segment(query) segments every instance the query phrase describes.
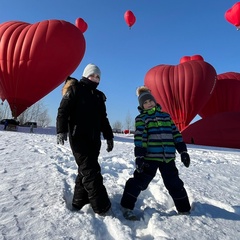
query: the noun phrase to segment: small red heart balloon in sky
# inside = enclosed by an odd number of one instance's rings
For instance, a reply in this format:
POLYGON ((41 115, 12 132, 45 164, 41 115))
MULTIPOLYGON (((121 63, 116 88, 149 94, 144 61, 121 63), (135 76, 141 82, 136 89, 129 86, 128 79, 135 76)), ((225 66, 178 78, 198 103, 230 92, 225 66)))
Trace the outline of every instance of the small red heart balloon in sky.
POLYGON ((23 111, 42 98, 62 83, 67 77, 73 73, 80 63, 85 53, 85 40, 81 31, 74 25, 68 22, 61 20, 47 20, 33 24, 17 21, 11 21, 0 24, 0 96, 2 100, 7 100, 11 108, 13 117, 19 116, 23 111))
POLYGON ((124 15, 124 18, 126 23, 130 28, 135 24, 136 20, 136 18, 132 11, 128 10, 127 10, 124 15))
POLYGON ((188 61, 175 66, 169 65, 158 65, 149 70, 145 76, 144 83, 151 91, 159 104, 161 105, 162 109, 170 114, 173 120, 178 127, 180 131, 187 127, 192 120, 198 113, 209 99, 214 88, 216 79, 216 72, 213 66, 208 63, 201 60, 202 61, 188 61))
POLYGON ((232 7, 233 8, 231 8, 225 12, 225 17, 227 21, 237 27, 238 31, 240 28, 240 2, 235 3, 232 7))

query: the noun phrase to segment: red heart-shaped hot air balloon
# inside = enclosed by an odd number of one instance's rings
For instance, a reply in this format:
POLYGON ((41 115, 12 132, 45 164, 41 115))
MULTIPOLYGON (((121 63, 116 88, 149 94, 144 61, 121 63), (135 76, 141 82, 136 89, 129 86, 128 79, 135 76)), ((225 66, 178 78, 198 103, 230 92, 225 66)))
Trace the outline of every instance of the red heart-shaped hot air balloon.
POLYGON ((124 18, 127 24, 130 28, 133 26, 136 21, 136 18, 132 11, 128 10, 127 10, 124 15, 124 18))
POLYGON ((224 112, 240 112, 240 94, 239 96, 240 90, 240 73, 232 72, 228 72, 221 74, 217 75, 217 79, 215 88, 209 100, 205 105, 201 111, 200 110, 199 115, 203 118, 215 115, 216 114, 224 112))
POLYGON ((7 100, 11 108, 13 117, 17 117, 25 110, 50 92, 62 83, 77 67, 80 63, 85 53, 85 40, 82 33, 77 27, 70 23, 62 20, 47 20, 33 24, 17 21, 12 21, 0 24, 0 95, 3 100, 7 100))
POLYGON ((180 131, 186 127, 198 113, 209 99, 214 88, 216 77, 216 72, 213 66, 206 62, 202 61, 188 61, 175 66, 169 65, 158 65, 149 70, 145 76, 144 83, 151 91, 159 104, 161 105, 162 109, 170 114, 173 120, 178 127, 180 131))
POLYGON ((225 12, 225 17, 227 21, 237 27, 238 31, 240 28, 240 2, 235 3, 232 7, 233 8, 231 8, 225 12))

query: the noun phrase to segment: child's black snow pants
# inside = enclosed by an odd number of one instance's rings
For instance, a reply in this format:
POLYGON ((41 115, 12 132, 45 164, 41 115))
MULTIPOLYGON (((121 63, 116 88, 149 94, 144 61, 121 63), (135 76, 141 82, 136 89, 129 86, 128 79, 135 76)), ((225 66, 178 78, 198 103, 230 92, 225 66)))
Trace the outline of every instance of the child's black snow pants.
POLYGON ((142 173, 138 173, 135 169, 133 178, 128 179, 126 183, 125 187, 121 201, 121 205, 126 208, 130 209, 134 209, 137 199, 141 191, 145 190, 149 184, 155 176, 158 169, 160 171, 164 184, 172 198, 175 204, 176 208, 179 212, 186 212, 190 211, 190 205, 187 193, 184 187, 184 183, 179 177, 178 173, 178 169, 176 168, 175 161, 171 161, 168 163, 156 161, 149 161, 145 160, 144 168, 142 173))

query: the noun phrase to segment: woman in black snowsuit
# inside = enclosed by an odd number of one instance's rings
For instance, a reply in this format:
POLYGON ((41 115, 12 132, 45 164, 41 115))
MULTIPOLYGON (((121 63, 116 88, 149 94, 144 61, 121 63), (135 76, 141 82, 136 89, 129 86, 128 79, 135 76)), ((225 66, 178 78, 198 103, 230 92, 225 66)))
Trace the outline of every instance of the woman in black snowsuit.
POLYGON ((80 210, 84 205, 90 203, 94 212, 103 215, 110 209, 111 205, 106 189, 103 183, 103 178, 101 174, 101 169, 98 161, 101 145, 101 133, 103 134, 103 138, 107 140, 107 152, 112 151, 113 147, 113 133, 107 117, 105 102, 106 100, 104 93, 96 89, 99 83, 101 74, 100 70, 96 65, 88 64, 84 70, 83 77, 79 82, 75 79, 68 78, 63 89, 63 97, 58 109, 57 122, 57 140, 59 144, 64 144, 64 141, 67 140, 67 132, 69 136, 70 145, 78 167, 78 173, 75 184, 74 194, 72 202, 73 207, 80 210))

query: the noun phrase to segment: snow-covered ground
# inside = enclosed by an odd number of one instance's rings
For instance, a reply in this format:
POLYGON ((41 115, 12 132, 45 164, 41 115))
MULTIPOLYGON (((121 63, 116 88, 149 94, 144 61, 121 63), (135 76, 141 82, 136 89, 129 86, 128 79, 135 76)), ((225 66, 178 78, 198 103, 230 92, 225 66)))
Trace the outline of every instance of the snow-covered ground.
POLYGON ((9 240, 37 240, 41 239, 61 240, 80 240, 120 240, 137 239, 150 240, 154 239, 201 240, 209 239, 228 240, 240 240, 240 150, 188 145, 189 152, 191 157, 191 164, 188 169, 183 166, 178 155, 176 161, 180 175, 185 184, 193 208, 190 216, 177 215, 172 201, 163 184, 160 174, 155 177, 148 189, 140 194, 135 210, 141 217, 141 221, 133 222, 124 219, 119 208, 119 204, 126 180, 132 175, 134 169, 133 140, 132 135, 115 135, 115 148, 109 154, 106 150, 106 142, 102 140, 102 147, 99 159, 102 169, 105 185, 108 191, 112 204, 113 216, 104 217, 96 215, 88 204, 80 212, 72 212, 70 208, 77 168, 68 143, 62 146, 56 144, 55 128, 34 129, 35 133, 29 134, 29 128, 19 128, 18 132, 3 131, 1 124, 0 132, 0 239, 9 240))

